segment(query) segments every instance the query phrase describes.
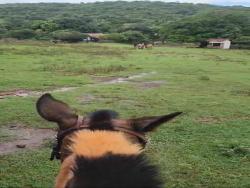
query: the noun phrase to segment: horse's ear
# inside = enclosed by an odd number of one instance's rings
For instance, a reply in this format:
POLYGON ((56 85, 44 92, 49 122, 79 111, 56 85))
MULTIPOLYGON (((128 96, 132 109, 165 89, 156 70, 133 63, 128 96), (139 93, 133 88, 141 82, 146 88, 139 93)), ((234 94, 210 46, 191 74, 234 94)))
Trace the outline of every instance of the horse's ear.
POLYGON ((177 112, 173 113, 166 115, 159 116, 145 117, 133 119, 130 120, 131 123, 136 130, 137 131, 144 132, 148 132, 153 130, 159 126, 160 125, 169 121, 182 113, 183 112, 177 112))
POLYGON ((58 123, 60 129, 66 129, 71 127, 75 125, 78 117, 68 105, 61 101, 57 100, 47 93, 47 94, 42 95, 38 100, 36 104, 36 107, 38 112, 40 116, 49 121, 50 121, 58 123))

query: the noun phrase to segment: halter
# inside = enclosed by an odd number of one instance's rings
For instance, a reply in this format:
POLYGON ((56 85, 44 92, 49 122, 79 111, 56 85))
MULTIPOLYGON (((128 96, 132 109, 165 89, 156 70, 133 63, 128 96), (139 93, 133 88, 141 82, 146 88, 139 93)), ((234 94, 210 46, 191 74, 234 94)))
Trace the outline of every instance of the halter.
MULTIPOLYGON (((73 133, 84 129, 93 130, 87 122, 85 125, 85 120, 82 116, 78 116, 77 123, 76 121, 76 126, 67 129, 59 132, 57 134, 54 145, 53 144, 50 160, 54 160, 54 158, 59 159, 61 158, 61 153, 60 151, 63 140, 65 137, 73 133)), ((116 131, 121 132, 137 137, 139 141, 143 146, 143 149, 147 143, 147 139, 146 139, 145 135, 138 132, 136 132, 130 129, 127 128, 129 127, 121 126, 114 126, 112 131, 116 131)))

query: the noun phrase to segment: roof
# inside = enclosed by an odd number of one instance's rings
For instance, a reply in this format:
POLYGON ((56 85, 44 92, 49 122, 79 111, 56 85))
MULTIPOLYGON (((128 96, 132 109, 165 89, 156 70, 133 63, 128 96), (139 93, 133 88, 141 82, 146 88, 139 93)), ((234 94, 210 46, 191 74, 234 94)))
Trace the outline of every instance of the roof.
POLYGON ((209 41, 207 42, 220 42, 229 41, 229 39, 223 38, 212 38, 207 40, 209 41))

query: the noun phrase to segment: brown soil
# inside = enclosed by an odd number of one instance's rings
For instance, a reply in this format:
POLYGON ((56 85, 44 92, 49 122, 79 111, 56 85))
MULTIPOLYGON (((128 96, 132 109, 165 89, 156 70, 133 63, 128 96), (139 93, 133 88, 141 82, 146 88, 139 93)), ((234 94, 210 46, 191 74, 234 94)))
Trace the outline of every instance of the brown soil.
POLYGON ((128 76, 124 77, 93 77, 93 78, 101 83, 106 84, 113 84, 120 83, 129 82, 139 78, 141 78, 157 73, 155 72, 151 72, 147 73, 142 73, 135 75, 128 76))
POLYGON ((155 81, 143 82, 137 84, 137 87, 144 89, 157 88, 158 88, 165 84, 165 82, 160 80, 159 81, 155 81))
POLYGON ((218 124, 224 122, 232 121, 237 120, 250 120, 250 115, 245 115, 247 116, 238 116, 222 117, 218 117, 210 116, 197 118, 197 120, 196 121, 200 123, 209 124, 218 124))
POLYGON ((74 90, 78 88, 76 87, 63 87, 61 88, 54 89, 52 90, 42 91, 38 91, 26 90, 22 89, 10 91, 5 91, 1 92, 0 90, 0 99, 4 99, 4 98, 16 96, 17 97, 21 97, 38 96, 43 94, 43 93, 60 92, 64 92, 74 90))
POLYGON ((20 125, 12 125, 5 128, 1 128, 1 131, 5 131, 6 133, 10 133, 10 135, 16 140, 6 142, 4 143, 0 143, 0 155, 8 154, 16 152, 16 151, 25 150, 36 148, 42 145, 44 141, 48 139, 52 139, 56 133, 54 130, 50 129, 42 129, 26 128, 20 125))

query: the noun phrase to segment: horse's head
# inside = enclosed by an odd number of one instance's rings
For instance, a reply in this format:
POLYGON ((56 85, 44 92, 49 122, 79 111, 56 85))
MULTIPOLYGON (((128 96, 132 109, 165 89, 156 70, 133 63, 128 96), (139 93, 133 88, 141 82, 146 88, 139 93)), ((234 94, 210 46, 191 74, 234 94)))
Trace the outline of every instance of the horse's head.
POLYGON ((160 125, 168 121, 181 114, 181 112, 177 112, 165 115, 158 116, 144 117, 128 119, 118 119, 118 113, 108 110, 101 110, 94 112, 83 118, 79 116, 65 103, 54 98, 49 94, 45 94, 41 96, 37 102, 37 107, 38 113, 45 119, 57 123, 59 127, 59 135, 66 135, 76 130, 83 129, 87 129, 93 131, 99 130, 108 131, 116 131, 124 133, 127 139, 133 144, 137 144, 144 148, 146 144, 146 133, 151 131, 155 129, 160 125))
POLYGON ((157 178, 157 173, 154 167, 148 164, 141 155, 141 151, 145 147, 147 140, 145 136, 147 132, 152 131, 160 125, 178 116, 182 112, 177 112, 166 115, 158 116, 146 117, 127 119, 119 119, 116 112, 108 110, 100 110, 92 113, 85 117, 79 116, 65 103, 54 98, 49 94, 44 94, 37 102, 37 107, 38 113, 45 119, 57 123, 59 127, 57 138, 57 143, 52 152, 52 160, 55 156, 63 162, 59 173, 56 180, 55 188, 78 187, 133 187, 159 187, 160 183, 157 178), (96 175, 98 172, 98 180, 96 175), (133 181, 126 181, 130 179, 133 181))

